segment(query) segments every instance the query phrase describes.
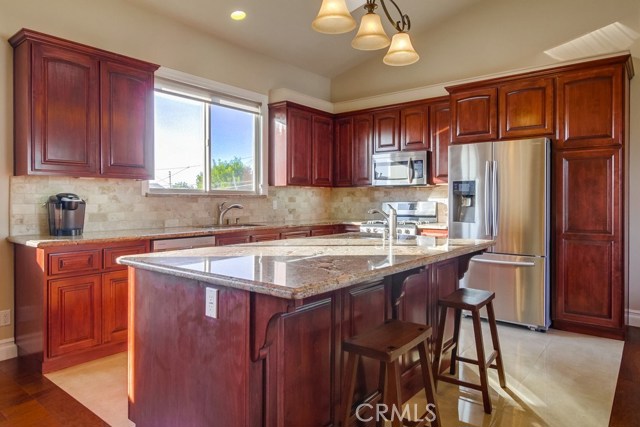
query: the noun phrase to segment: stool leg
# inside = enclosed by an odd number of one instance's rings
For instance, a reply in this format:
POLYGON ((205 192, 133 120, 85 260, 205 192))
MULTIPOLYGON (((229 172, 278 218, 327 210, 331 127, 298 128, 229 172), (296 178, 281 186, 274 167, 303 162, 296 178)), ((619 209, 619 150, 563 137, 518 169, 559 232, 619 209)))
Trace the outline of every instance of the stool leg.
POLYGON ((383 404, 386 403, 388 399, 388 387, 387 374, 386 363, 380 360, 379 367, 379 381, 378 388, 380 391, 383 404))
POLYGON ((345 374, 344 383, 344 390, 342 398, 344 402, 342 427, 350 427, 351 407, 353 403, 353 396, 355 389, 357 370, 357 366, 360 359, 360 355, 353 353, 349 353, 345 374))
POLYGON ((486 356, 485 357, 480 317, 479 310, 472 310, 472 316, 473 322, 477 356, 479 371, 480 383, 485 413, 491 414, 492 410, 492 407, 488 391, 486 356))
POLYGON ((435 420, 430 422, 430 427, 440 427, 440 415, 436 399, 436 395, 432 368, 429 353, 426 347, 426 342, 423 342, 418 345, 418 348, 425 391, 428 404, 433 404, 434 406, 431 411, 435 416, 435 420))
POLYGON ((434 376, 433 374, 434 382, 434 387, 436 391, 440 372, 440 362, 443 344, 443 340, 447 310, 446 306, 441 306, 440 320, 438 326, 438 333, 434 357, 433 368, 434 376))
POLYGON ((399 368, 397 359, 392 362, 387 364, 387 388, 385 394, 389 398, 385 401, 388 411, 387 416, 392 420, 391 427, 403 427, 401 416, 402 412, 402 403, 399 368), (394 407, 396 408, 394 412, 394 407))
POLYGON ((495 316, 491 300, 487 305, 487 309, 489 324, 491 332, 491 336, 493 345, 493 349, 497 352, 496 361, 496 365, 498 373, 499 379, 500 384, 502 388, 506 388, 506 379, 504 371, 501 348, 500 347, 495 316))
POLYGON ((455 375, 456 371, 456 366, 458 353, 459 337, 462 309, 455 309, 454 330, 453 341, 453 345, 451 355, 451 362, 449 371, 451 375, 455 375))

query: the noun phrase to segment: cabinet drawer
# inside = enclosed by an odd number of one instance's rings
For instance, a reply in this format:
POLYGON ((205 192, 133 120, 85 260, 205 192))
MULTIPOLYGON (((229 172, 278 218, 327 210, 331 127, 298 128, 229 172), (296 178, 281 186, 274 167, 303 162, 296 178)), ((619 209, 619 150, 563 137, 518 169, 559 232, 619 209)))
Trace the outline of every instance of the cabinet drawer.
POLYGON ((101 269, 101 250, 99 249, 90 250, 49 254, 49 275, 54 275, 83 272, 97 271, 101 269))
POLYGON ((126 269, 126 266, 117 264, 116 259, 121 256, 129 255, 140 254, 144 253, 148 251, 145 244, 138 244, 134 245, 118 247, 112 247, 104 249, 103 257, 104 269, 109 270, 126 269))

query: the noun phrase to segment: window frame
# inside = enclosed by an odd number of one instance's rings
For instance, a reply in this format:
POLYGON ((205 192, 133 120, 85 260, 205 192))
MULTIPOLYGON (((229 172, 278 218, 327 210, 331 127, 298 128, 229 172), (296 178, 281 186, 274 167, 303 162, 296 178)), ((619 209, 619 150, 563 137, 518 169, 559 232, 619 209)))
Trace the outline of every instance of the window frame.
MULTIPOLYGON (((178 85, 183 85, 187 91, 191 87, 195 92, 199 89, 221 98, 245 100, 257 104, 258 110, 256 121, 257 130, 255 134, 257 141, 254 142, 254 156, 255 160, 254 181, 254 191, 222 190, 203 190, 167 188, 169 189, 153 188, 149 187, 150 180, 145 181, 143 188, 143 193, 148 196, 165 195, 226 197, 227 196, 264 196, 268 194, 268 96, 255 92, 192 75, 165 67, 161 67, 156 72, 154 76, 160 78, 155 80, 154 87, 154 99, 156 89, 162 84, 162 80, 168 80, 178 85)), ((205 188, 210 188, 211 154, 210 146, 212 141, 208 137, 203 148, 206 152, 205 157, 205 168, 204 172, 205 188)), ((208 136, 210 136, 210 118, 207 107, 205 118, 205 124, 208 136)), ((154 152, 155 150, 155 136, 154 138, 154 152)))

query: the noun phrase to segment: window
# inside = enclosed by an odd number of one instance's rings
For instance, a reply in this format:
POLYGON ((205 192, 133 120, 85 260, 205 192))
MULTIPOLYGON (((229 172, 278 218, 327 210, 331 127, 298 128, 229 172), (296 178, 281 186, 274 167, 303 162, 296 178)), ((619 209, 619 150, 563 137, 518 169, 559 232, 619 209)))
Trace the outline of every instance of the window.
POLYGON ((155 149, 155 177, 149 184, 149 192, 157 193, 263 194, 265 178, 264 174, 263 111, 267 103, 263 96, 179 73, 182 81, 156 76, 154 103, 155 107, 154 127, 155 149), (223 93, 220 88, 228 90, 223 93))

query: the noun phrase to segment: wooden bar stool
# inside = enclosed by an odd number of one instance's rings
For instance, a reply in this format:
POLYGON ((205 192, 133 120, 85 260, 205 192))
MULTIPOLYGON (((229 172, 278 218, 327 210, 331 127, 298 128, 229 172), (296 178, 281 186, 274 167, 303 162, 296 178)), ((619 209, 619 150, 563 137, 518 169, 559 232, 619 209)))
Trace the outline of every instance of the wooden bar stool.
POLYGON ((439 304, 441 308, 437 340, 434 359, 434 384, 437 388, 437 381, 440 380, 461 386, 467 387, 481 391, 482 395, 485 413, 490 414, 492 410, 488 389, 487 367, 497 369, 501 387, 505 388, 506 384, 502 358, 499 342, 495 317, 492 301, 495 297, 495 293, 487 291, 468 288, 462 288, 439 300, 439 304), (451 349, 451 357, 450 374, 454 376, 456 369, 456 362, 472 363, 478 365, 479 369, 480 384, 471 383, 440 374, 440 362, 442 353, 447 351, 451 349), (477 360, 460 357, 458 351, 461 318, 462 310, 467 310, 471 312, 473 323, 477 360), (480 308, 487 306, 488 319, 493 347, 493 351, 486 360, 485 358, 483 339, 480 318, 480 308), (455 310, 454 331, 453 339, 443 347, 443 338, 448 307, 455 310))
POLYGON ((424 386, 428 403, 433 403, 433 409, 422 416, 423 421, 413 422, 393 417, 392 427, 409 426, 426 426, 426 415, 435 415, 435 420, 431 421, 430 426, 440 427, 440 418, 436 401, 435 389, 430 358, 426 345, 426 339, 432 335, 430 326, 395 320, 389 320, 380 326, 362 334, 349 338, 342 343, 342 347, 349 355, 345 373, 343 398, 347 398, 344 407, 343 427, 351 426, 351 413, 356 382, 357 367, 361 357, 366 357, 380 361, 380 372, 379 385, 383 403, 387 405, 390 412, 394 404, 397 409, 396 416, 402 413, 402 406, 399 358, 413 349, 417 347, 419 354, 424 386))

